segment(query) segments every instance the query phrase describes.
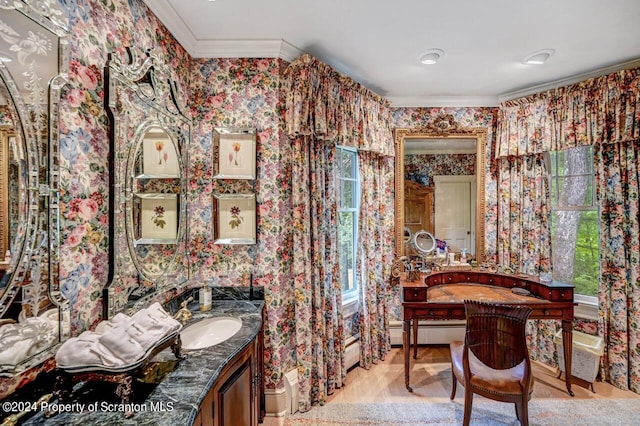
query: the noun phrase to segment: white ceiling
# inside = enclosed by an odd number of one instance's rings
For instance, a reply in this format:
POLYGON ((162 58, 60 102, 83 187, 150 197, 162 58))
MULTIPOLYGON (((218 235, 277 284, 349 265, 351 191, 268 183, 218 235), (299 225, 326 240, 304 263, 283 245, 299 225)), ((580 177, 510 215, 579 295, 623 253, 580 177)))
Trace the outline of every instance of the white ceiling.
POLYGON ((387 0, 267 0, 143 0, 193 57, 279 57, 290 61, 302 53, 308 53, 390 100, 394 106, 495 106, 499 101, 521 96, 632 66, 640 66, 640 0, 387 0), (543 65, 525 65, 520 61, 535 50, 553 48, 557 52, 543 65), (445 53, 437 65, 423 65, 417 60, 420 53, 431 48, 442 48, 445 53))

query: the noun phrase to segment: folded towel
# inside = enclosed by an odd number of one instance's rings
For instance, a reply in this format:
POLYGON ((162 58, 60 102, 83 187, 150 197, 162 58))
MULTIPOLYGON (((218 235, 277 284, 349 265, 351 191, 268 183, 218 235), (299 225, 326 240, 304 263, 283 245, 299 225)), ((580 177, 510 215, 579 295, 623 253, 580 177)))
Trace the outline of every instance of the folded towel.
POLYGON ((126 328, 117 327, 105 333, 99 338, 99 342, 109 351, 124 362, 124 364, 131 364, 140 359, 145 355, 145 351, 138 342, 131 337, 127 332, 126 328))
POLYGON ((165 311, 160 304, 156 302, 147 308, 148 314, 153 318, 157 319, 163 323, 171 326, 172 331, 177 331, 181 326, 181 324, 165 311))
POLYGON ((67 339, 60 347, 57 352, 55 358, 57 365, 61 367, 67 366, 71 367, 87 365, 100 365, 102 362, 101 358, 95 353, 90 350, 98 340, 99 334, 88 331, 84 331, 80 336, 67 339))
POLYGON ((163 322, 149 315, 148 311, 144 309, 135 314, 132 318, 132 321, 127 330, 130 336, 134 338, 145 350, 147 350, 172 333, 177 330, 171 317, 172 322, 163 322))
POLYGON ((125 314, 121 313, 117 313, 110 321, 112 324, 119 325, 125 325, 130 323, 131 319, 131 317, 130 317, 125 314))
POLYGON ((121 313, 116 314, 110 321, 103 321, 96 326, 95 331, 86 331, 77 337, 69 339, 63 343, 56 354, 56 361, 59 366, 65 366, 74 367, 88 365, 99 365, 107 367, 117 367, 134 363, 146 355, 147 351, 163 339, 180 329, 181 324, 169 315, 158 302, 148 307, 139 311, 131 317, 121 313))
POLYGON ((116 367, 121 366, 126 364, 125 362, 109 350, 101 343, 97 340, 89 349, 91 353, 97 356, 100 360, 99 364, 108 367, 116 367))

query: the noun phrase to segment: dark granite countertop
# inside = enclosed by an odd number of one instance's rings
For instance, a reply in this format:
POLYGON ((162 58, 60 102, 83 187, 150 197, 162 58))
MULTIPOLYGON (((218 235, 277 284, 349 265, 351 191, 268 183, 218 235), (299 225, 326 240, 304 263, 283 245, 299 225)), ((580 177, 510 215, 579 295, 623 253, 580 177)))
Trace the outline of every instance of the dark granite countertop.
MULTIPOLYGON (((131 406, 123 408, 118 398, 114 394, 115 386, 94 382, 77 384, 74 388, 71 403, 84 404, 84 411, 80 410, 79 405, 69 407, 73 411, 59 414, 46 419, 40 411, 23 424, 28 425, 100 425, 104 424, 119 425, 191 425, 196 417, 201 403, 224 367, 256 337, 260 331, 262 321, 261 312, 264 302, 257 300, 214 300, 212 310, 199 313, 197 300, 189 304, 194 316, 185 326, 207 317, 226 316, 242 318, 242 326, 240 331, 226 341, 211 347, 198 350, 184 351, 188 358, 178 362, 172 352, 168 349, 163 351, 154 358, 155 365, 171 370, 158 384, 135 383, 131 406), (122 409, 133 408, 134 416, 127 420, 122 409)), ((56 401, 49 401, 55 407, 56 401)))

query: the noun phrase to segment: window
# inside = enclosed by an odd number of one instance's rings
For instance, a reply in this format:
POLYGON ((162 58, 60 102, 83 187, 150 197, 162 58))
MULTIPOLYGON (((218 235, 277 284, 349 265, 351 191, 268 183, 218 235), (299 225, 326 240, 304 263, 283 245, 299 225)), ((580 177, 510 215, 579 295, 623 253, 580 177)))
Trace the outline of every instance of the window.
POLYGON ((356 277, 356 256, 358 229, 359 192, 360 184, 358 170, 358 160, 357 151, 343 147, 337 147, 337 168, 338 214, 339 218, 338 229, 338 239, 340 274, 344 301, 357 298, 358 283, 356 277))
POLYGON ((551 226, 553 278, 557 281, 575 284, 575 294, 585 296, 581 300, 589 302, 597 302, 597 297, 600 273, 599 266, 599 220, 595 197, 595 189, 593 165, 593 151, 591 146, 584 146, 561 151, 554 151, 549 154, 551 202, 552 207, 551 226))

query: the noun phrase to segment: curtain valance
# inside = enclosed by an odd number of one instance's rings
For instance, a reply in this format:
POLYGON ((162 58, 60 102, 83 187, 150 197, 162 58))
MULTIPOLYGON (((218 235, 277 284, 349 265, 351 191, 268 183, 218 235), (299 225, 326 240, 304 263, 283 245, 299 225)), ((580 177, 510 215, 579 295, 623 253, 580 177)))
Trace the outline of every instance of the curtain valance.
POLYGON ((621 142, 640 139, 640 68, 624 70, 571 85, 554 89, 527 97, 504 102, 499 105, 496 157, 518 156, 541 153, 547 151, 564 149, 577 146, 621 142))
POLYGON ((296 59, 289 65, 284 74, 285 114, 286 133, 291 137, 311 135, 318 139, 388 156, 394 155, 390 108, 388 101, 309 55, 305 54, 296 59))

